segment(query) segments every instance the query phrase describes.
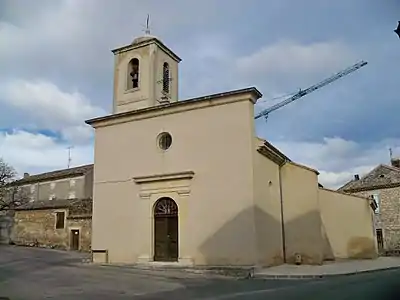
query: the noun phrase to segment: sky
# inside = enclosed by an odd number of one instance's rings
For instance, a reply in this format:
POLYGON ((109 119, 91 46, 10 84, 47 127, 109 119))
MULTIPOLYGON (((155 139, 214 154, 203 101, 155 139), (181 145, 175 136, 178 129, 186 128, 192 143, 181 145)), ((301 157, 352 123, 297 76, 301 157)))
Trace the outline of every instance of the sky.
POLYGON ((283 100, 300 89, 304 89, 362 60, 368 61, 368 65, 270 114, 267 122, 263 119, 256 120, 257 135, 268 140, 293 160, 320 170, 319 181, 327 187, 337 188, 357 174, 363 175, 379 163, 390 163, 388 148, 392 148, 394 156, 400 156, 400 99, 399 94, 400 40, 393 31, 400 19, 400 0, 346 0, 250 0, 246 1, 232 0, 171 0, 167 1, 147 0, 0 0, 0 156, 21 174, 27 172, 31 174, 68 167, 68 147, 73 145, 71 166, 93 163, 93 129, 83 122, 93 117, 109 114, 112 106, 113 56, 110 50, 131 43, 134 38, 142 35, 148 13, 152 32, 183 59, 179 66, 179 88, 180 100, 240 88, 256 86, 264 95, 255 108, 256 112, 283 100))

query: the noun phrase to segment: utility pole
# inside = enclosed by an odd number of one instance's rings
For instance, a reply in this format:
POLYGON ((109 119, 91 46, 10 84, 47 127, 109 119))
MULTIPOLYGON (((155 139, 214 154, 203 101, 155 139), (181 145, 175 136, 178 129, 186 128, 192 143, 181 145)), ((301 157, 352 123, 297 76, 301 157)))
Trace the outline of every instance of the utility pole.
POLYGON ((73 147, 74 146, 70 146, 66 149, 68 149, 68 169, 70 168, 71 162, 72 161, 71 154, 71 150, 73 147))

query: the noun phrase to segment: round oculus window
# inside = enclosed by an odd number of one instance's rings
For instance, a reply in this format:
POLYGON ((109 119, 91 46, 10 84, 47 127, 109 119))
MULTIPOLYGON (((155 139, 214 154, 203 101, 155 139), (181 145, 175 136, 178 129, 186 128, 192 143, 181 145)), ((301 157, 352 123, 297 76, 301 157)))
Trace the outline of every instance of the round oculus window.
POLYGON ((169 133, 165 132, 163 133, 161 133, 158 138, 158 145, 162 150, 166 150, 171 147, 172 141, 172 137, 169 133))

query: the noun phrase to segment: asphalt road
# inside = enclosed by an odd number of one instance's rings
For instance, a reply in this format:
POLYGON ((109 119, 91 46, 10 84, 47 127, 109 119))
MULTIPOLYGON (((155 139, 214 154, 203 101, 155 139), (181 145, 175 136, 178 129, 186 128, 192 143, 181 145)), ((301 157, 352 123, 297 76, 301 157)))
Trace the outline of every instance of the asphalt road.
POLYGON ((35 299, 94 299, 98 300, 107 299, 203 299, 215 300, 224 299, 303 299, 311 300, 316 299, 330 300, 361 299, 373 299, 386 300, 400 299, 400 271, 385 271, 360 275, 310 281, 298 280, 280 280, 234 279, 223 277, 215 277, 186 273, 182 271, 150 271, 118 267, 104 267, 81 263, 82 254, 72 252, 18 247, 0 246, 0 297, 8 297, 13 300, 20 299, 28 300, 35 299))

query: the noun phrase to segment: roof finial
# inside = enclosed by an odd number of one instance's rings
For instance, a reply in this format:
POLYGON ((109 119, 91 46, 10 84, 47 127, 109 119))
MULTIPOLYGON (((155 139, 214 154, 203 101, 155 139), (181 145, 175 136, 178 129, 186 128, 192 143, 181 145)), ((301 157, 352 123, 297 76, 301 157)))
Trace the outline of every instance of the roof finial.
POLYGON ((148 13, 146 21, 146 26, 145 33, 146 35, 150 35, 150 28, 149 23, 150 17, 148 13))

